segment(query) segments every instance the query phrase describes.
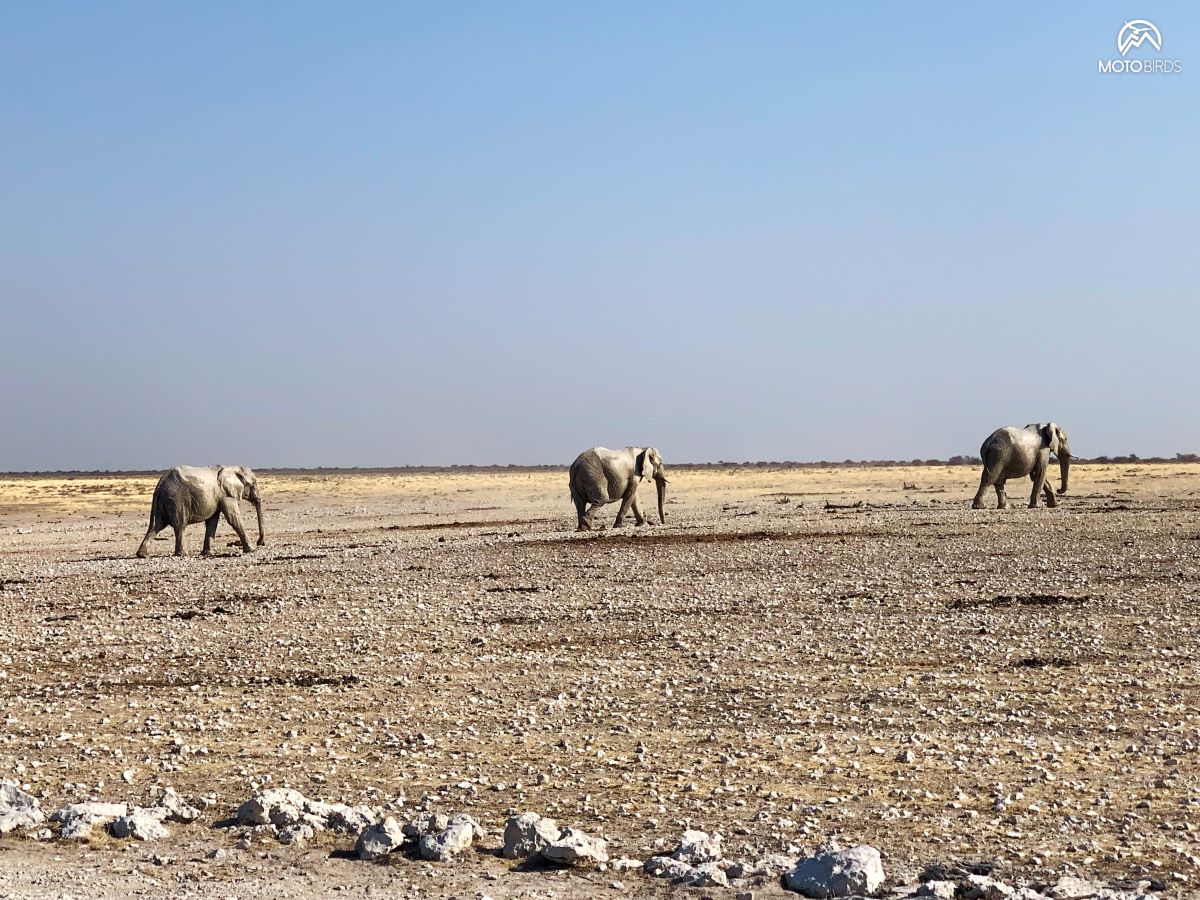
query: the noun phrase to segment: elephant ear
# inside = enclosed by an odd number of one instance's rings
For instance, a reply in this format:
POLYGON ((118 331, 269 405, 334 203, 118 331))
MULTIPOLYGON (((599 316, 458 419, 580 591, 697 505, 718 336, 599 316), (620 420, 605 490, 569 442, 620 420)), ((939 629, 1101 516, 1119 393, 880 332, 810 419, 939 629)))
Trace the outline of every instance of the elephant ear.
POLYGON ((218 483, 225 495, 240 500, 246 485, 235 467, 222 466, 219 470, 217 476, 218 483))
POLYGON ((647 470, 647 465, 648 457, 651 451, 648 448, 640 451, 636 456, 635 461, 635 475, 638 479, 643 481, 649 477, 647 470))
POLYGON ((662 469, 662 460, 659 451, 655 448, 646 448, 639 457, 639 463, 638 474, 643 481, 653 477, 658 477, 662 469))
POLYGON ((1059 435, 1060 429, 1055 423, 1051 422, 1040 429, 1040 433, 1052 453, 1057 454, 1059 446, 1059 435))
POLYGON ((649 469, 648 476, 658 476, 662 469, 662 460, 661 455, 656 448, 648 448, 647 453, 647 461, 649 465, 649 469))

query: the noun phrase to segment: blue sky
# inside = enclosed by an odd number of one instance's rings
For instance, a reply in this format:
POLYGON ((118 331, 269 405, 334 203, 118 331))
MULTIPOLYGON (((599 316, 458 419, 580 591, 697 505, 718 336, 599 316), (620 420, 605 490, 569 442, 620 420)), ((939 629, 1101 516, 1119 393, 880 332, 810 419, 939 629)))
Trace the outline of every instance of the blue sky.
POLYGON ((995 426, 1054 419, 1065 425, 1079 454, 1200 452, 1197 284, 1200 9, 1193 4, 853 4, 271 3, 144 4, 8 4, 0 37, 0 311, 6 337, 0 357, 0 469, 141 468, 222 461, 269 466, 564 462, 589 445, 656 444, 670 460, 906 458, 972 453, 995 426), (1099 75, 1096 60, 1116 57, 1116 32, 1128 18, 1152 19, 1164 34, 1161 54, 1145 46, 1134 55, 1182 60, 1179 75, 1099 75))

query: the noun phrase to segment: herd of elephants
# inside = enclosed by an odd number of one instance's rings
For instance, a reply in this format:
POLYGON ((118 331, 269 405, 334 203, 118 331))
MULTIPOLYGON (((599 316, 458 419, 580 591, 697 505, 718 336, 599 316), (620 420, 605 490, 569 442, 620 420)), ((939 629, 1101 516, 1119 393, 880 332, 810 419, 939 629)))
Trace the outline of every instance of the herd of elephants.
MULTIPOLYGON (((153 538, 169 525, 175 533, 175 556, 183 556, 183 532, 188 524, 205 523, 203 555, 210 555, 213 537, 222 514, 237 534, 244 552, 253 551, 240 517, 240 503, 244 498, 256 507, 259 547, 265 544, 262 503, 255 474, 248 468, 237 466, 190 467, 180 465, 163 474, 154 491, 148 529, 136 556, 146 558, 153 538)), ((659 522, 665 522, 666 475, 662 457, 656 448, 626 447, 617 451, 597 446, 580 453, 569 469, 570 496, 576 508, 579 532, 593 529, 593 516, 599 507, 621 501, 614 525, 619 528, 631 510, 638 526, 648 522, 638 506, 637 491, 639 483, 653 477, 656 484, 659 522)), ((1000 508, 1006 507, 1005 480, 1030 476, 1032 484, 1029 507, 1036 507, 1043 492, 1048 506, 1056 506, 1055 492, 1047 482, 1050 454, 1057 456, 1061 472, 1060 495, 1067 492, 1071 453, 1065 430, 1055 423, 999 428, 983 442, 979 453, 984 467, 972 507, 981 509, 987 489, 994 488, 1000 508)))

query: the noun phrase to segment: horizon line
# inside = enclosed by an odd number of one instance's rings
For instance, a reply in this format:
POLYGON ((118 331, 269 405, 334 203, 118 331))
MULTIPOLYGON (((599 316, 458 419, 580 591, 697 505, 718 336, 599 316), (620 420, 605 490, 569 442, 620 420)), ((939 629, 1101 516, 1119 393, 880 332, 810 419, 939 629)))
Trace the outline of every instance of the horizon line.
MULTIPOLYGON (((338 473, 347 474, 385 474, 392 473, 417 474, 470 471, 481 472, 539 472, 569 469, 569 464, 556 463, 536 464, 492 463, 487 464, 461 463, 440 465, 411 464, 386 466, 277 466, 253 467, 257 473, 282 475, 338 473)), ((979 466, 982 462, 978 456, 957 455, 947 458, 857 460, 853 459, 804 461, 782 460, 684 462, 666 464, 669 469, 746 468, 874 468, 979 466)), ((169 469, 97 469, 21 470, 0 471, 0 478, 16 477, 83 476, 103 475, 129 477, 160 475, 169 469)), ((1178 453, 1172 457, 1141 457, 1135 454, 1101 455, 1089 458, 1071 457, 1072 464, 1200 464, 1200 453, 1178 453)))

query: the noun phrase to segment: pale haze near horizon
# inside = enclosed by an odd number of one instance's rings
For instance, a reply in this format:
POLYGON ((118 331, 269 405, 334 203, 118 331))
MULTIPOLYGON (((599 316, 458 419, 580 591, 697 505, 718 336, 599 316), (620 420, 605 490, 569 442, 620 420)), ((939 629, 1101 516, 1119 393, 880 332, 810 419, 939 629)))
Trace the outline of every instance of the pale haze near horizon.
POLYGON ((1079 455, 1200 453, 1196 354, 1200 8, 1182 3, 1014 6, 861 4, 817 11, 804 5, 324 4, 12 4, 1 35, 0 298, 5 339, 0 360, 0 470, 139 469, 229 461, 264 467, 568 463, 585 446, 652 443, 673 461, 928 458, 972 453, 995 426, 1054 420, 1064 424, 1079 455), (1132 13, 1155 22, 1164 34, 1161 57, 1182 60, 1177 75, 1099 75, 1096 60, 1116 57, 1115 33, 1132 13))

